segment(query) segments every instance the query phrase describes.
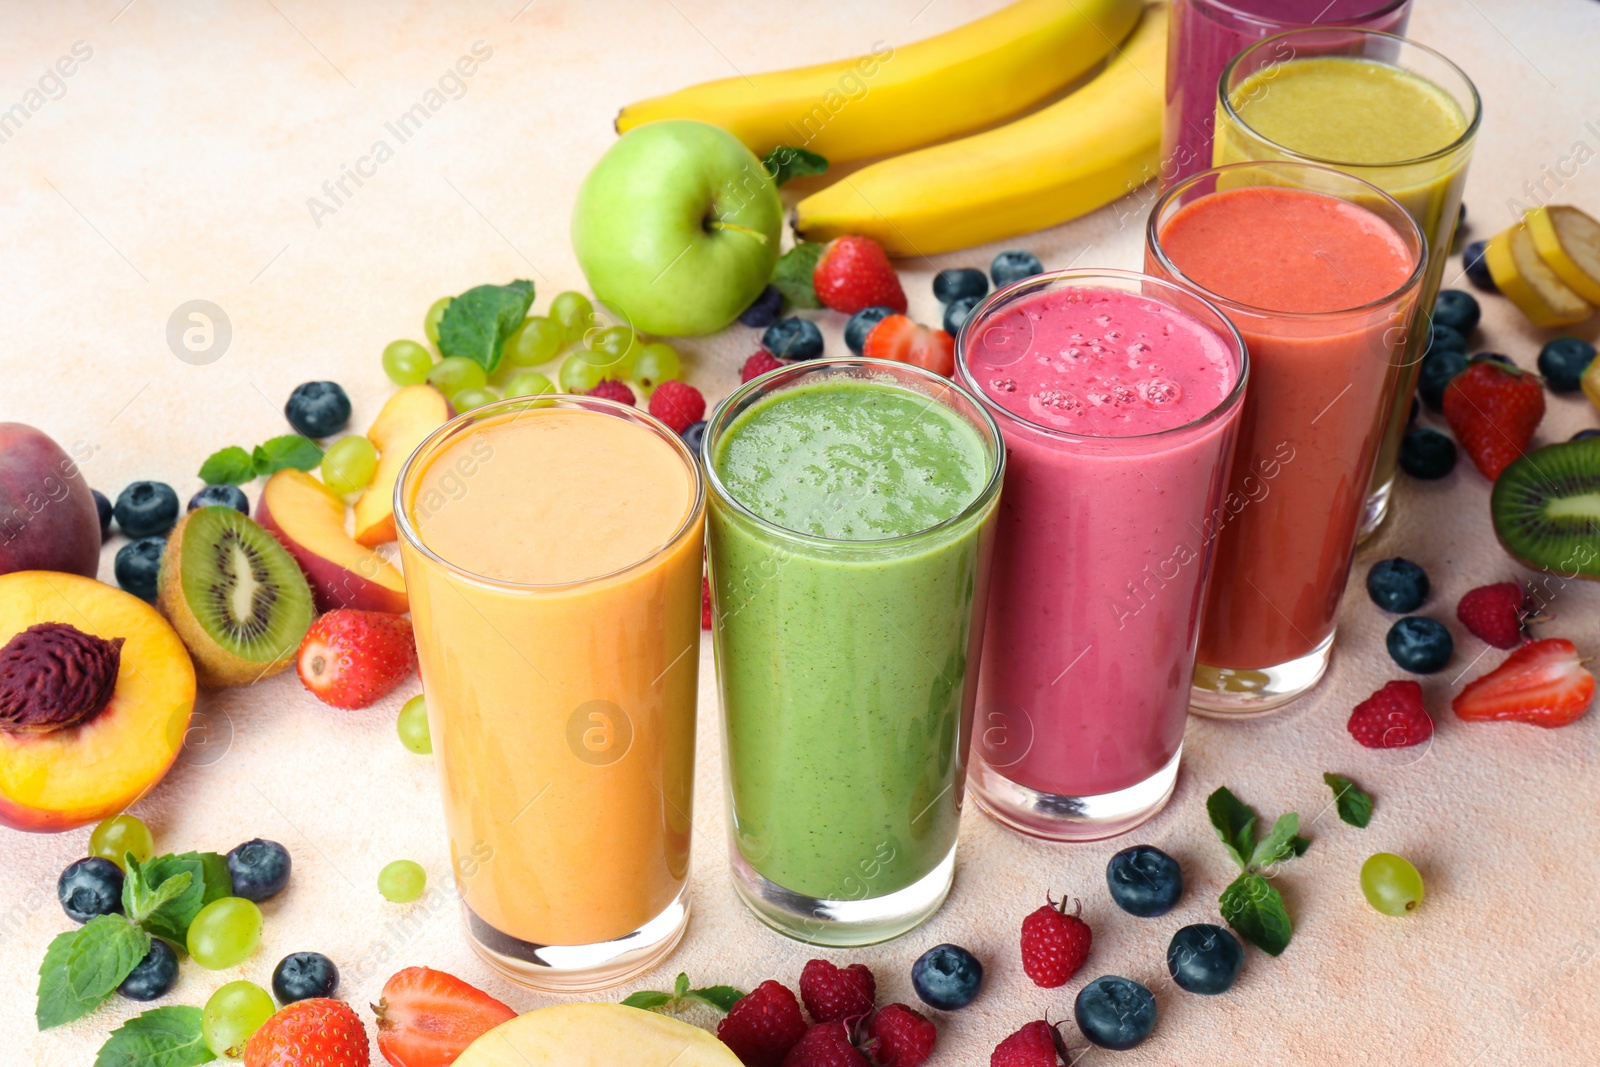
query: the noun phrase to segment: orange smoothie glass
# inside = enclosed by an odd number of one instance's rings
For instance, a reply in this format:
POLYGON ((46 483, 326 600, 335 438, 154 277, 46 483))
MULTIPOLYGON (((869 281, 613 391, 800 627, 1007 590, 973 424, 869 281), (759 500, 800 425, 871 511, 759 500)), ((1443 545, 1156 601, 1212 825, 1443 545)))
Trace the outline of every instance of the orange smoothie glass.
POLYGON ((451 850, 453 873, 472 946, 497 971, 526 985, 553 991, 579 991, 617 984, 667 956, 687 922, 704 515, 703 483, 696 459, 669 428, 634 408, 595 398, 560 396, 501 401, 458 416, 422 443, 408 461, 396 486, 395 513, 451 850))
POLYGON ((1240 164, 1207 171, 1174 186, 1153 208, 1147 230, 1146 272, 1197 290, 1220 309, 1244 338, 1252 366, 1227 495, 1205 522, 1204 538, 1215 543, 1214 569, 1202 615, 1190 709, 1223 717, 1259 715, 1281 706, 1315 685, 1326 670, 1370 480, 1402 369, 1426 255, 1421 234, 1402 206, 1369 184, 1330 168, 1278 162, 1240 164))

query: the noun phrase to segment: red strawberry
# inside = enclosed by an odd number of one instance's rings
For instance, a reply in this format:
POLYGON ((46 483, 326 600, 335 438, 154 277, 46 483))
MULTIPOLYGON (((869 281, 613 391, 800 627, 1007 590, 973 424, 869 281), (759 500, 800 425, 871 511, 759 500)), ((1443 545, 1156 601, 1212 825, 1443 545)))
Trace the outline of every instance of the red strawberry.
POLYGON ((856 962, 842 969, 825 960, 812 958, 804 967, 799 982, 801 999, 815 1023, 839 1021, 871 1012, 875 1003, 875 977, 865 965, 856 962))
POLYGON ((613 379, 603 379, 593 388, 588 391, 587 395, 619 402, 631 406, 636 406, 636 398, 631 389, 623 382, 613 379))
POLYGON ((1473 362, 1450 381, 1443 395, 1443 410, 1450 427, 1459 442, 1485 477, 1494 480, 1512 462, 1522 455, 1545 412, 1544 392, 1537 378, 1498 360, 1480 359, 1473 362))
POLYGON ((990 1067, 1058 1067, 1058 1054, 1063 1061, 1067 1059, 1066 1047, 1058 1030, 1046 1021, 1032 1021, 1003 1040, 991 1054, 990 1067))
POLYGON ((1390 682, 1354 708, 1347 726, 1353 737, 1362 745, 1369 748, 1395 748, 1415 745, 1429 738, 1433 731, 1433 721, 1424 708, 1420 684, 1410 680, 1390 682))
POLYGON ((1044 988, 1054 988, 1065 984, 1081 967, 1090 951, 1092 936, 1091 928, 1078 916, 1076 908, 1072 915, 1065 914, 1066 898, 1057 903, 1047 896, 1048 903, 1024 918, 1021 930, 1021 953, 1024 971, 1035 984, 1044 988))
POLYGON ((410 621, 403 616, 381 612, 337 608, 315 620, 303 639, 297 657, 297 671, 306 688, 326 704, 347 709, 364 708, 390 692, 416 668, 416 650, 410 621))
POLYGON ((887 254, 877 242, 863 236, 844 236, 831 241, 823 251, 813 272, 813 285, 820 302, 832 309, 849 315, 871 306, 886 306, 903 315, 907 308, 907 298, 887 254))
POLYGON ((790 990, 776 981, 768 980, 736 1002, 718 1026, 717 1035, 735 1054, 746 1067, 781 1067, 790 1051, 807 1031, 798 1001, 790 990))
POLYGON ((1566 725, 1587 714, 1595 692, 1595 678, 1583 665, 1571 640, 1554 638, 1532 642, 1513 651, 1499 667, 1468 684, 1451 704, 1458 717, 1467 721, 1517 721, 1550 728, 1566 725))
POLYGON ((245 1067, 370 1067, 369 1038, 359 1018, 350 1006, 340 1001, 323 998, 312 998, 291 1003, 281 1009, 258 1028, 246 1044, 243 1060, 245 1067))
POLYGON ((1496 648, 1511 649, 1522 643, 1524 623, 1528 614, 1525 608, 1525 594, 1521 585, 1515 582, 1504 582, 1477 588, 1464 595, 1457 606, 1457 617, 1468 631, 1496 648))
POLYGON ((395 973, 384 985, 379 1003, 372 1008, 377 1015, 378 1047, 385 1060, 395 1067, 447 1067, 479 1036, 517 1014, 511 1007, 452 975, 423 967, 410 967, 395 973))
POLYGON ((818 1023, 808 1029, 782 1061, 782 1067, 870 1067, 869 1062, 852 1044, 846 1025, 842 1022, 818 1023))
POLYGON ((648 404, 648 411, 680 435, 688 426, 704 417, 706 404, 703 394, 696 388, 680 381, 671 380, 660 383, 651 394, 648 404))
POLYGON ((948 377, 954 373, 954 339, 944 330, 935 330, 915 323, 905 315, 890 315, 878 322, 868 334, 862 350, 865 357, 907 363, 948 377))
POLYGON ((761 375, 787 365, 762 348, 748 357, 741 370, 741 382, 747 382, 761 375))
POLYGON ((702 630, 712 630, 712 608, 708 577, 703 577, 702 596, 702 612, 701 616, 702 630))
POLYGON ((936 1043, 937 1031, 933 1023, 920 1013, 903 1004, 895 1003, 886 1006, 872 1015, 867 1025, 870 1039, 876 1043, 873 1047, 873 1062, 882 1067, 918 1067, 928 1059, 936 1043))

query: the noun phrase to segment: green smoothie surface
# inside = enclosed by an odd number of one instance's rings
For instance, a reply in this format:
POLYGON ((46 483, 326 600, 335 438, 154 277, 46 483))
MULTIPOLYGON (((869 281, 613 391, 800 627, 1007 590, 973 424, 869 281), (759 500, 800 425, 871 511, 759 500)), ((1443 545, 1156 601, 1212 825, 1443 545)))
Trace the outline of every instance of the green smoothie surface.
POLYGON ((878 540, 918 533, 960 514, 982 491, 993 472, 982 441, 973 426, 936 399, 899 386, 843 378, 793 387, 765 397, 740 414, 720 440, 712 462, 729 495, 754 514, 787 530, 835 540, 878 540))

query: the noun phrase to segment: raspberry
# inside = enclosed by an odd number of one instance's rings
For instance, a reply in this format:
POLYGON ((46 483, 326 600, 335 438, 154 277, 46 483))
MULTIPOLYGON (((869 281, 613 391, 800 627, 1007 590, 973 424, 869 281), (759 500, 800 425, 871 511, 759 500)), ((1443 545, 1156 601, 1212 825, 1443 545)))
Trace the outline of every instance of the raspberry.
POLYGON ((751 355, 744 363, 741 372, 741 382, 747 382, 772 370, 786 365, 764 349, 751 355))
POLYGON ((1464 595, 1457 606, 1457 617, 1467 630, 1495 648, 1512 649, 1522 642, 1522 629, 1527 614, 1524 609, 1525 595, 1522 587, 1516 582, 1506 582, 1476 588, 1464 595))
POLYGON ((869 1036, 876 1042, 873 1061, 883 1067, 918 1067, 928 1059, 936 1043, 937 1031, 933 1023, 920 1013, 903 1004, 895 1003, 886 1006, 871 1017, 868 1024, 869 1036))
POLYGON ((681 381, 669 380, 660 383, 651 394, 648 404, 649 412, 668 426, 676 433, 680 434, 691 424, 703 418, 707 406, 704 397, 698 389, 681 381))
POLYGON ((1064 1053, 1064 1046, 1058 1030, 1047 1022, 1041 1020, 1031 1022, 1003 1040, 991 1054, 990 1067, 1058 1067, 1058 1053, 1064 1053))
POLYGON ((813 1020, 818 1023, 840 1021, 853 1017, 863 1016, 872 1011, 875 1001, 875 978, 864 964, 856 963, 842 969, 825 960, 812 959, 804 966, 799 982, 801 999, 813 1020))
POLYGON ((1413 680, 1390 682, 1354 708, 1348 723, 1348 729, 1357 742, 1368 748, 1398 748, 1417 744, 1429 738, 1433 731, 1433 722, 1424 707, 1420 685, 1413 680))
POLYGON ((844 1022, 817 1023, 808 1029, 782 1062, 781 1067, 870 1067, 869 1062, 852 1044, 844 1022))
POLYGON ((1092 936, 1089 926, 1075 913, 1065 914, 1066 897, 1058 904, 1047 896, 1048 903, 1027 916, 1022 923, 1021 938, 1021 952, 1024 971, 1035 984, 1044 988, 1054 988, 1065 984, 1081 967, 1090 951, 1092 936))
POLYGON ((604 379, 592 389, 588 391, 587 395, 619 402, 632 406, 636 404, 636 399, 631 389, 623 382, 613 379, 604 379))
POLYGON ((798 1001, 790 990, 776 981, 767 980, 736 1003, 718 1026, 717 1035, 735 1054, 746 1067, 779 1067, 786 1062, 785 1057, 807 1031, 798 1001))

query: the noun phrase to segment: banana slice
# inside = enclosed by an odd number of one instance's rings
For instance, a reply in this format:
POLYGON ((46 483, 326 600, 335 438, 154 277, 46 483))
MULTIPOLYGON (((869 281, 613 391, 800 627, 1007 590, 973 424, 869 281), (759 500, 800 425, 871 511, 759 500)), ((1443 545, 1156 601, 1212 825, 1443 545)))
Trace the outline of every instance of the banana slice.
POLYGON ((1551 206, 1532 209, 1523 218, 1539 256, 1569 288, 1591 304, 1600 304, 1600 223, 1579 209, 1568 206, 1551 206))
POLYGON ((1536 326, 1545 328, 1560 327, 1584 321, 1593 313, 1594 308, 1564 283, 1539 255, 1526 223, 1520 223, 1491 239, 1484 253, 1485 261, 1497 286, 1525 315, 1536 326))

